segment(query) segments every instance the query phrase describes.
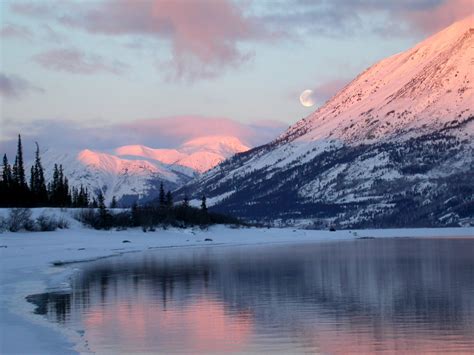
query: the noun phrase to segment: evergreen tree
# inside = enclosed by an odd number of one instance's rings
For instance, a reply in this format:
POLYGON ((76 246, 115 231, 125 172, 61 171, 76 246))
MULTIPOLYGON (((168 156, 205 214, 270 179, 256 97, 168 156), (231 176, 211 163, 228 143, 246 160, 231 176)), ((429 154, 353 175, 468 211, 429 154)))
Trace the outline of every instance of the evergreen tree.
POLYGON ((117 203, 116 198, 114 195, 110 204, 110 208, 117 208, 117 203))
POLYGON ((94 208, 98 208, 98 203, 96 199, 95 198, 94 196, 92 199, 91 206, 89 207, 94 208))
POLYGON ((163 188, 163 183, 160 183, 159 198, 159 204, 160 208, 164 208, 166 204, 165 195, 164 186, 163 188))
POLYGON ((71 198, 72 196, 72 207, 76 208, 79 207, 79 193, 76 187, 73 186, 72 189, 71 198))
POLYGON ((54 163, 53 174, 53 178, 49 185, 49 193, 51 206, 58 206, 60 201, 59 192, 60 187, 59 172, 58 165, 54 163))
POLYGON ((58 200, 58 205, 62 207, 66 204, 66 196, 67 192, 65 184, 63 168, 61 164, 59 167, 59 183, 57 192, 58 200))
MULTIPOLYGON (((62 207, 70 207, 72 203, 72 199, 69 187, 69 183, 67 177, 64 176, 62 186, 62 207)), ((62 170, 62 165, 61 168, 62 170)))
POLYGON ((205 213, 209 212, 208 211, 206 203, 206 197, 207 196, 203 195, 201 201, 201 211, 205 213))
POLYGON ((104 196, 101 191, 100 191, 98 195, 97 200, 99 211, 99 217, 100 225, 99 223, 100 228, 107 229, 111 228, 110 227, 110 223, 111 217, 105 205, 105 200, 104 196))
POLYGON ((210 218, 207 207, 206 203, 206 199, 205 195, 203 195, 201 201, 201 208, 199 218, 199 224, 203 227, 207 226, 210 222, 210 218))
POLYGON ((131 213, 132 225, 135 226, 139 226, 140 224, 140 211, 138 206, 136 202, 134 202, 131 208, 131 213))
POLYGON ((3 182, 7 184, 11 184, 12 178, 12 173, 10 164, 8 163, 8 159, 6 154, 4 154, 3 161, 2 180, 3 182))
POLYGON ((172 209, 173 205, 173 199, 171 191, 168 191, 166 195, 166 206, 168 209, 172 209))
POLYGON ((23 156, 22 144, 20 135, 18 135, 17 153, 15 161, 14 172, 14 178, 19 186, 19 187, 23 189, 27 189, 27 187, 24 167, 23 156))
POLYGON ((35 185, 36 179, 34 165, 32 165, 30 171, 30 190, 32 194, 32 196, 36 203, 36 196, 35 185))
POLYGON ((23 152, 22 147, 21 136, 18 134, 17 154, 15 159, 15 163, 12 170, 12 177, 11 190, 13 199, 12 203, 18 206, 28 206, 30 203, 29 189, 27 184, 26 179, 23 160, 23 152))
POLYGON ((98 208, 105 208, 105 199, 103 194, 100 190, 97 196, 97 202, 98 208))
POLYGON ((89 205, 89 196, 87 187, 85 190, 82 185, 81 183, 79 194, 79 202, 80 206, 78 207, 88 207, 89 205))
POLYGON ((8 163, 8 159, 6 154, 4 154, 3 159, 2 179, 0 186, 0 206, 7 207, 12 205, 12 197, 13 199, 12 192, 12 173, 10 164, 8 163))
POLYGON ((184 207, 189 207, 189 198, 187 194, 188 193, 185 193, 183 201, 183 203, 182 203, 184 207))
POLYGON ((48 197, 45 179, 44 176, 44 171, 41 163, 39 146, 37 142, 36 145, 35 162, 31 169, 30 185, 30 189, 32 193, 32 196, 37 206, 45 206, 48 201, 48 197))

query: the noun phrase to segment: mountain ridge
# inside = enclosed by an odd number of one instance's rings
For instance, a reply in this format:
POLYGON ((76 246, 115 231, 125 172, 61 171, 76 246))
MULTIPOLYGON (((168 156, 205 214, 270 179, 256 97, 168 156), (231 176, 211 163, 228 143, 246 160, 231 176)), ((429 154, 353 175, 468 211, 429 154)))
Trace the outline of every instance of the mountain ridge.
POLYGON ((167 190, 173 190, 183 185, 193 178, 226 159, 235 153, 250 149, 237 138, 229 136, 207 136, 197 138, 187 141, 175 149, 157 149, 139 145, 131 145, 118 147, 110 152, 104 152, 87 149, 75 151, 58 153, 50 149, 45 151, 42 157, 48 182, 52 177, 52 172, 54 164, 62 165, 65 173, 69 180, 70 185, 75 186, 83 185, 95 196, 100 190, 104 195, 106 203, 110 203, 114 195, 121 205, 127 206, 136 201, 146 202, 152 200, 158 193, 160 183, 163 183, 167 190))
POLYGON ((240 154, 210 170, 185 188, 189 191, 197 191, 197 196, 204 194, 216 202, 215 209, 250 219, 301 221, 296 223, 323 225, 335 223, 345 226, 393 226, 405 223, 416 225, 445 225, 461 223, 473 215, 474 147, 474 15, 450 26, 408 50, 382 60, 364 71, 325 104, 307 117, 297 122, 275 140, 267 144, 240 154), (447 190, 446 198, 459 203, 443 210, 442 198, 447 190), (406 211, 417 210, 424 212, 417 222, 406 211))

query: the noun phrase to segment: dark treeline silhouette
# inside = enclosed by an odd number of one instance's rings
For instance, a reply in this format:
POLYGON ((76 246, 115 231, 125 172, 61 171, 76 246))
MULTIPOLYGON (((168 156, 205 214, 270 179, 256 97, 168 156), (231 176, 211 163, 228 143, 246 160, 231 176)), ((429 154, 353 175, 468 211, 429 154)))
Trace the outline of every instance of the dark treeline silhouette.
MULTIPOLYGON (((129 210, 111 211, 106 207, 104 196, 100 190, 95 198, 82 184, 79 188, 70 185, 61 165, 55 164, 51 181, 46 182, 44 170, 41 161, 39 146, 36 142, 35 160, 30 170, 30 181, 27 183, 23 159, 22 137, 18 135, 17 153, 13 167, 9 163, 7 155, 3 155, 3 166, 0 184, 0 207, 60 207, 87 208, 79 214, 79 218, 83 223, 98 229, 109 229, 113 227, 121 228, 141 226, 144 231, 152 230, 157 226, 165 227, 170 226, 183 227, 197 225, 203 227, 212 224, 242 224, 238 219, 217 213, 209 212, 206 203, 206 197, 202 196, 200 208, 190 206, 188 197, 186 195, 183 201, 175 205, 171 191, 166 192, 161 182, 158 201, 142 205, 134 204, 129 210)), ((118 203, 114 195, 109 208, 114 209, 118 207, 118 203)))
POLYGON ((27 182, 23 158, 23 151, 21 137, 19 134, 18 137, 17 152, 13 166, 10 164, 7 155, 4 153, 2 172, 0 183, 0 207, 89 207, 94 201, 90 202, 89 193, 82 185, 78 188, 72 187, 70 189, 68 179, 64 174, 62 165, 54 164, 53 176, 52 180, 46 185, 44 169, 41 162, 39 145, 36 142, 36 148, 35 159, 30 171, 30 178, 29 185, 27 182))
POLYGON ((112 212, 105 206, 102 194, 99 194, 97 201, 98 204, 97 209, 91 209, 85 210, 80 214, 79 219, 84 223, 96 229, 124 228, 133 227, 141 227, 144 232, 150 231, 154 231, 156 227, 168 227, 166 226, 180 227, 199 226, 204 228, 213 224, 245 225, 241 221, 233 217, 208 211, 206 204, 206 199, 203 195, 200 208, 190 206, 187 195, 179 204, 174 204, 171 191, 166 192, 161 183, 159 196, 156 202, 143 205, 133 204, 129 210, 125 210, 112 212))

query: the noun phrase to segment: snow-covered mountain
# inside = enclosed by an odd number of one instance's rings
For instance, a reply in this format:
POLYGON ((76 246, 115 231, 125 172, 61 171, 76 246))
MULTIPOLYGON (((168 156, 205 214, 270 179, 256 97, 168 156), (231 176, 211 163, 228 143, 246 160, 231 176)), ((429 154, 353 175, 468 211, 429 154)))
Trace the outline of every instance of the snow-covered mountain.
POLYGON ((201 137, 188 141, 176 149, 155 149, 140 145, 130 145, 117 148, 112 152, 101 152, 85 149, 78 152, 60 153, 49 150, 43 154, 42 159, 47 174, 46 178, 50 180, 54 164, 62 165, 71 185, 77 187, 81 184, 93 193, 103 192, 107 203, 111 201, 114 195, 123 205, 128 205, 138 199, 144 201, 152 199, 157 195, 161 181, 167 189, 175 189, 183 185, 199 174, 213 167, 232 155, 250 149, 237 138, 224 136, 212 136, 208 137, 201 137))
POLYGON ((167 164, 186 167, 199 173, 203 173, 220 163, 227 158, 235 154, 249 150, 250 148, 242 143, 238 138, 229 136, 207 136, 196 138, 186 142, 176 149, 154 149, 139 145, 131 145, 119 147, 115 151, 116 155, 124 157, 140 157, 158 161, 167 164))
POLYGON ((472 16, 454 24, 410 49, 380 61, 362 73, 336 95, 316 111, 295 124, 273 142, 240 154, 207 172, 197 181, 186 187, 187 191, 196 191, 196 196, 205 193, 216 209, 252 219, 283 220, 322 225, 333 223, 346 226, 445 225, 474 222, 474 17, 472 16))

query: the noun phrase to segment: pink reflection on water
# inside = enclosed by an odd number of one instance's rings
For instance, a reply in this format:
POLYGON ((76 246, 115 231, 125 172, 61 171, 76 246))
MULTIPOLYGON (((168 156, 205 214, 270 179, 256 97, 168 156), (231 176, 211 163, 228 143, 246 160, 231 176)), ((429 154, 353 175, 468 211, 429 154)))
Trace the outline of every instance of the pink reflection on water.
POLYGON ((229 313, 222 303, 204 296, 185 306, 168 303, 164 311, 160 305, 144 302, 132 304, 115 303, 93 306, 84 316, 83 322, 91 350, 104 347, 102 340, 105 333, 110 339, 111 333, 116 341, 114 348, 119 344, 122 351, 129 351, 138 352, 153 349, 160 351, 167 351, 160 347, 160 339, 166 340, 167 346, 172 345, 174 351, 190 351, 202 353, 209 352, 235 352, 244 350, 253 331, 253 322, 251 312, 229 313))

